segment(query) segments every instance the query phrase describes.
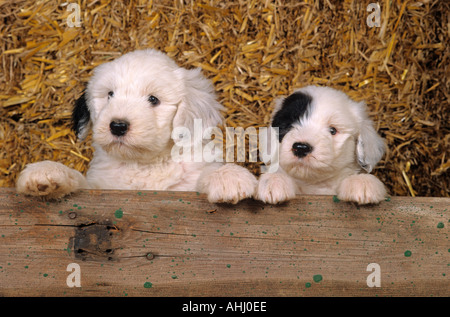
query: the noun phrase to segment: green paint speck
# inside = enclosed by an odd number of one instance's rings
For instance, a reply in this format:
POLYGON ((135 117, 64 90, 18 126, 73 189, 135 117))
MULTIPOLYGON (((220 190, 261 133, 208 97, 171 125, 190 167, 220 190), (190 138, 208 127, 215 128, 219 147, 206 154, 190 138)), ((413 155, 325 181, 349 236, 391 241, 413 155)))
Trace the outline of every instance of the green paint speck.
POLYGON ((232 266, 229 264, 226 265, 228 269, 229 268, 232 266))
POLYGON ((121 218, 123 217, 123 212, 120 207, 119 209, 115 211, 115 217, 120 219, 121 218))
POLYGON ((305 284, 306 289, 307 288, 311 287, 312 284, 308 282, 305 284))
POLYGON ((444 228, 444 223, 443 222, 439 222, 437 226, 437 228, 441 229, 444 228))
POLYGON ((150 282, 145 282, 144 284, 144 288, 152 288, 152 283, 150 282))
POLYGON ((318 274, 319 275, 314 275, 313 278, 314 282, 318 283, 318 282, 322 281, 323 278, 322 275, 318 274))
POLYGON ((335 195, 333 197, 333 202, 337 202, 336 203, 340 202, 339 198, 335 195))
POLYGON ((406 257, 410 257, 412 254, 412 252, 408 250, 407 249, 404 253, 405 258, 406 257))

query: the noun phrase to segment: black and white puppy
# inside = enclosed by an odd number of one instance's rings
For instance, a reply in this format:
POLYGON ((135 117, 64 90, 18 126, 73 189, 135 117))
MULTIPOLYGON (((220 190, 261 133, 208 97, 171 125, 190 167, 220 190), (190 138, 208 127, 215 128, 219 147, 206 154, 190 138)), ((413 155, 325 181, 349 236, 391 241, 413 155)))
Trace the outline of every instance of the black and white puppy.
POLYGON ((308 86, 295 91, 288 97, 277 100, 272 117, 271 125, 279 129, 279 167, 277 172, 264 174, 260 177, 257 192, 257 199, 267 203, 275 204, 294 198, 296 194, 323 195, 336 195, 340 200, 357 202, 359 204, 377 203, 385 199, 386 193, 385 185, 374 175, 369 174, 384 154, 385 146, 383 139, 377 134, 367 113, 365 103, 352 101, 345 93, 328 87, 308 86))

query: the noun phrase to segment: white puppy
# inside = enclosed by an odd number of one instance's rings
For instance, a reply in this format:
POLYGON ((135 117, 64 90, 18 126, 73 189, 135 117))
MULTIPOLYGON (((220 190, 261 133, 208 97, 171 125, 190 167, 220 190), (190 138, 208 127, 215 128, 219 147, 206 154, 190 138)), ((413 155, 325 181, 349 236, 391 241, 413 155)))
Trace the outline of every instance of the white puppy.
POLYGON ((298 90, 286 98, 277 100, 273 114, 271 125, 279 128, 279 163, 280 167, 276 173, 264 173, 260 178, 256 197, 261 201, 275 204, 294 198, 296 194, 325 195, 336 195, 340 200, 356 202, 360 204, 378 203, 386 197, 385 187, 379 179, 369 173, 384 154, 385 146, 383 139, 377 135, 372 122, 367 115, 364 102, 357 103, 349 98, 345 93, 328 87, 309 86, 298 90))
POLYGON ((188 70, 180 67, 166 55, 156 50, 148 49, 131 52, 113 61, 101 65, 96 68, 84 94, 77 100, 73 113, 74 128, 80 140, 85 138, 92 127, 93 133, 93 145, 95 152, 88 171, 85 177, 77 171, 57 162, 45 161, 27 165, 19 176, 16 186, 18 192, 30 195, 52 198, 59 198, 83 188, 151 190, 195 191, 206 193, 210 202, 228 202, 235 203, 254 194, 257 184, 256 178, 245 168, 234 164, 210 163, 204 162, 175 160, 171 152, 177 139, 184 135, 172 135, 175 128, 185 127, 192 132, 194 128, 194 120, 201 119, 203 127, 214 127, 222 123, 223 118, 220 112, 223 107, 217 102, 212 83, 202 75, 199 69, 188 70))

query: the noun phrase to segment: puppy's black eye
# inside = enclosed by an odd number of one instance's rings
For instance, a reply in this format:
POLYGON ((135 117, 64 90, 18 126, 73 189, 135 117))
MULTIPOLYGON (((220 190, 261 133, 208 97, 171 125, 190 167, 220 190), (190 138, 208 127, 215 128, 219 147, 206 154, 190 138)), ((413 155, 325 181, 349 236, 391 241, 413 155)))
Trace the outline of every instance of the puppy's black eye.
POLYGON ((151 94, 148 98, 148 100, 152 106, 156 106, 160 104, 160 100, 156 97, 152 95, 151 94))
POLYGON ((108 99, 112 98, 113 96, 114 98, 114 92, 113 91, 109 91, 108 94, 108 99))
POLYGON ((337 132, 336 128, 332 127, 330 127, 329 130, 331 134, 331 135, 335 135, 337 132))

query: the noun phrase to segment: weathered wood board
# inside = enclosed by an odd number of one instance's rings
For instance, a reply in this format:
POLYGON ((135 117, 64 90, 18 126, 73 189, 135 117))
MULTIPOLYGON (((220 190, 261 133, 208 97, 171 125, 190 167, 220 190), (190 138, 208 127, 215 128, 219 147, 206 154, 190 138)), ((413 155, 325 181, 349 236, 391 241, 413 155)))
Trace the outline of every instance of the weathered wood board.
POLYGON ((287 296, 450 296, 450 252, 449 233, 450 221, 450 198, 393 197, 376 206, 359 207, 351 203, 339 202, 331 196, 304 196, 283 205, 272 206, 248 199, 236 205, 219 205, 208 203, 204 195, 190 192, 116 191, 83 191, 59 201, 49 201, 18 195, 13 189, 3 188, 0 192, 0 296, 240 296, 258 297, 287 296), (80 269, 67 268, 72 263, 78 264, 80 269), (72 286, 79 276, 80 287, 72 286), (370 263, 376 263, 379 269, 371 269, 370 263), (369 287, 369 283, 378 282, 380 286, 369 287))

